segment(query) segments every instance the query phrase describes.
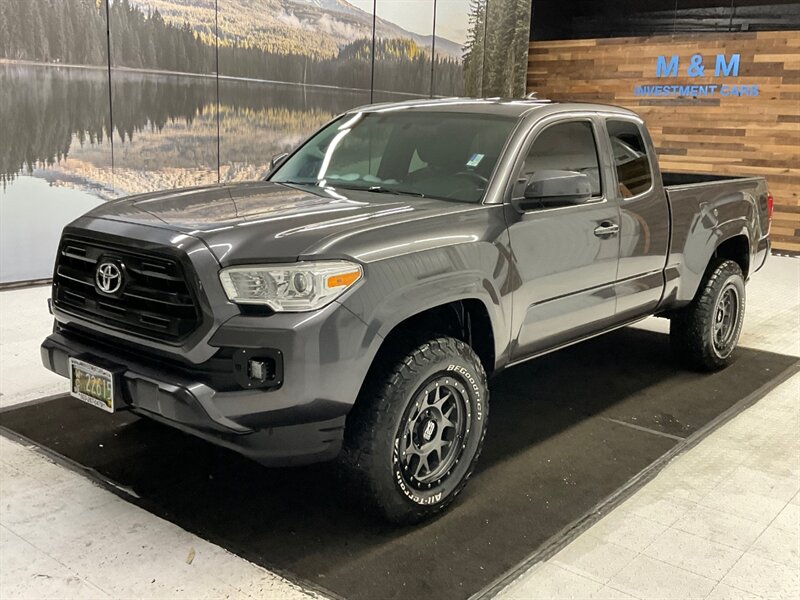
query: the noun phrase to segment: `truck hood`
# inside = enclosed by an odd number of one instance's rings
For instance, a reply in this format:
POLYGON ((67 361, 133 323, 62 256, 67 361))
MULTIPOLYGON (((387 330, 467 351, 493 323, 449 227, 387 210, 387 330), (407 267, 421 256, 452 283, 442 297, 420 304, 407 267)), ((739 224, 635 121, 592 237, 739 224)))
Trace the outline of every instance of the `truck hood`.
POLYGON ((359 231, 434 216, 444 216, 475 208, 475 205, 424 198, 350 190, 286 185, 268 181, 185 189, 134 196, 103 204, 86 215, 90 217, 165 228, 198 238, 205 242, 223 265, 252 261, 295 260, 301 256, 324 252, 335 255, 349 253, 338 241, 347 239, 359 231))

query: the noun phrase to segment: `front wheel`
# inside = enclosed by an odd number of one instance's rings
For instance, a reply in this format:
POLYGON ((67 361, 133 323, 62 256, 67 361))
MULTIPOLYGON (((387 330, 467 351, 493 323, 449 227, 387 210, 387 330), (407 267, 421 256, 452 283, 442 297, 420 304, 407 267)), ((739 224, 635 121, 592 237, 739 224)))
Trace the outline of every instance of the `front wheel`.
POLYGON ((732 354, 737 345, 743 323, 745 308, 745 285, 742 271, 738 264, 730 260, 718 260, 710 266, 699 291, 693 302, 672 316, 670 326, 671 345, 675 356, 680 361, 695 369, 709 371, 721 369, 732 362, 732 354))
POLYGON ((395 523, 414 523, 440 512, 451 503, 463 488, 471 474, 483 444, 488 414, 488 388, 483 367, 471 348, 462 341, 448 337, 437 337, 421 344, 404 355, 376 365, 373 384, 367 385, 348 421, 345 443, 344 458, 354 475, 364 500, 383 517, 395 523))

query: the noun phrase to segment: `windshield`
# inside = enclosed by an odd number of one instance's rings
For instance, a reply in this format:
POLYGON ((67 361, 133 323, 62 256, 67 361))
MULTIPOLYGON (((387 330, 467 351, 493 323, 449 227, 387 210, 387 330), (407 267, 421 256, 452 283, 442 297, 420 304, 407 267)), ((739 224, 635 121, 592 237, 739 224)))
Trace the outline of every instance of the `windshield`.
POLYGON ((270 177, 270 181, 368 190, 377 193, 395 193, 447 199, 476 203, 483 198, 491 174, 508 137, 517 120, 513 118, 490 115, 399 110, 395 111, 348 114, 322 129, 270 177))

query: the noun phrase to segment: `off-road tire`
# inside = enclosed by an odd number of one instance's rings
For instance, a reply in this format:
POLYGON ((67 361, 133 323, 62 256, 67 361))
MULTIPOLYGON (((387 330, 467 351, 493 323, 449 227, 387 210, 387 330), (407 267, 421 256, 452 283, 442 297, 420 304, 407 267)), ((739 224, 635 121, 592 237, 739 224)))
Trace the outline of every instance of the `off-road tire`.
MULTIPOLYGON (((479 359, 466 343, 450 337, 435 337, 424 342, 411 344, 380 356, 347 422, 342 459, 350 483, 366 507, 380 517, 397 524, 415 523, 440 513, 455 500, 469 479, 482 448, 487 425, 489 393, 486 375, 479 359), (420 483, 408 472, 414 470, 410 444, 412 424, 418 421, 425 425, 419 406, 437 406, 430 400, 446 396, 444 390, 451 390, 454 404, 458 394, 464 420, 461 431, 466 433, 448 446, 453 453, 452 464, 440 483, 438 479, 429 484, 420 483), (412 465, 403 464, 411 459, 412 465)), ((439 449, 439 467, 448 467, 442 456, 449 456, 444 449, 439 449)), ((450 418, 455 404, 438 405, 448 407, 450 418)), ((440 431, 450 430, 451 425, 443 424, 440 431)), ((444 435, 437 430, 440 444, 444 435)), ((426 457, 425 465, 435 459, 426 457)), ((440 411, 439 416, 451 423, 440 411)), ((436 472, 429 470, 430 477, 436 472)), ((422 429, 435 429, 431 426, 422 429)))
POLYGON ((670 320, 670 339, 673 355, 679 362, 693 369, 703 371, 715 371, 727 366, 733 361, 733 353, 737 345, 744 317, 745 307, 745 284, 741 268, 735 261, 716 259, 709 266, 696 296, 691 303, 674 314, 670 320), (726 304, 725 299, 731 297, 735 303, 735 307, 731 312, 733 320, 724 344, 719 342, 715 332, 715 325, 719 327, 724 311, 720 304, 726 304))

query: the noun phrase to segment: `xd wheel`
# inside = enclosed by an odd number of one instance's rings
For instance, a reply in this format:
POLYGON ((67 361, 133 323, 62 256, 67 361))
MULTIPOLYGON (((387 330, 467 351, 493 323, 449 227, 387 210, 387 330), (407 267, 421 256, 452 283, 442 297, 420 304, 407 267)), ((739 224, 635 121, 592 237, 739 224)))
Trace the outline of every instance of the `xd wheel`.
POLYGON ((708 371, 723 368, 732 362, 732 355, 737 345, 743 323, 745 307, 745 286, 742 271, 738 264, 729 260, 719 260, 710 265, 707 274, 695 299, 671 318, 670 329, 671 345, 675 356, 680 361, 695 369, 708 371))
POLYGON ((741 301, 736 283, 730 280, 725 286, 719 296, 713 310, 712 337, 712 347, 715 355, 723 360, 729 357, 735 347, 740 329, 740 313, 741 301))
POLYGON ((429 517, 441 511, 452 502, 467 482, 480 452, 485 434, 488 411, 488 390, 485 373, 478 358, 467 344, 454 338, 439 337, 425 342, 405 354, 377 367, 373 384, 367 386, 349 419, 345 436, 345 461, 353 472, 363 499, 378 514, 395 523, 413 523, 429 517))
POLYGON ((401 484, 401 488, 409 489, 414 496, 416 492, 424 493, 432 489, 438 489, 452 473, 453 469, 457 466, 465 448, 462 442, 469 434, 470 404, 466 399, 468 394, 462 383, 451 376, 438 375, 419 391, 409 404, 401 420, 395 442, 393 461, 396 477, 401 484))

